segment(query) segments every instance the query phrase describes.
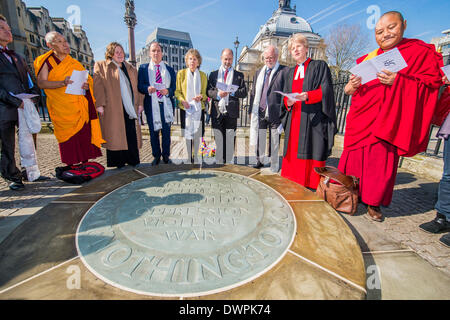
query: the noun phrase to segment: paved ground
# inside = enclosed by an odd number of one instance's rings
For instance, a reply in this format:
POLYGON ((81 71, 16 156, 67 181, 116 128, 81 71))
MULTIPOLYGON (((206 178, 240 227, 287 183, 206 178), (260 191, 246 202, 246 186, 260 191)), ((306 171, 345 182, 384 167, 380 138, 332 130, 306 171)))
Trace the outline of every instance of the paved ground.
MULTIPOLYGON (((368 299, 429 299, 450 298, 450 292, 445 295, 438 288, 444 286, 444 291, 449 289, 450 273, 450 249, 438 243, 439 235, 426 234, 418 229, 419 224, 432 220, 435 216, 434 205, 436 198, 438 182, 429 180, 400 168, 391 207, 383 209, 387 217, 383 223, 378 223, 367 220, 364 216, 365 210, 364 206, 360 205, 357 213, 354 217, 342 216, 357 238, 365 259, 369 284, 373 266, 377 266, 383 284, 381 289, 377 284, 368 290, 368 299)), ((19 192, 13 192, 8 189, 6 183, 0 181, 0 242, 18 225, 41 208, 61 195, 74 190, 76 187, 57 180, 54 176, 54 168, 61 165, 57 143, 52 134, 39 134, 38 139, 38 157, 41 174, 52 177, 51 181, 30 183, 26 183, 26 190, 19 192)), ((172 156, 181 158, 185 157, 184 144, 180 137, 173 137, 172 156)), ((141 152, 141 162, 147 163, 152 161, 151 150, 148 136, 144 136, 144 146, 141 152)), ((239 141, 237 155, 248 154, 248 147, 245 139, 239 141)), ((327 163, 337 165, 341 151, 337 147, 327 163)), ((106 174, 113 175, 116 169, 108 169, 106 174)), ((105 165, 107 159, 103 157, 98 161, 105 165)))
MULTIPOLYGON (((398 172, 393 199, 390 207, 382 209, 386 217, 383 223, 379 223, 367 220, 367 224, 382 231, 385 235, 405 248, 410 248, 436 268, 444 272, 450 276, 450 249, 442 245, 438 241, 442 234, 436 235, 432 235, 421 231, 418 226, 435 218, 436 214, 434 210, 434 206, 437 200, 437 196, 438 182, 428 180, 416 174, 400 168, 398 172)), ((331 165, 337 166, 341 150, 336 149, 328 162, 331 165)), ((356 215, 361 217, 366 213, 365 206, 360 204, 356 215)), ((351 221, 351 217, 346 217, 351 221)))

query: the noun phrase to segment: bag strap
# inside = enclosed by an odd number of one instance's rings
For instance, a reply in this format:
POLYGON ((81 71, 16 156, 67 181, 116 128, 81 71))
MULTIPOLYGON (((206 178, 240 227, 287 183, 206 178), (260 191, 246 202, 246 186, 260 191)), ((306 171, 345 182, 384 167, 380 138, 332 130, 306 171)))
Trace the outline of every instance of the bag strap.
POLYGON ((314 169, 316 173, 329 179, 331 179, 343 185, 348 188, 352 188, 358 184, 358 178, 351 176, 346 175, 336 168, 331 166, 326 166, 324 167, 315 167, 314 169))

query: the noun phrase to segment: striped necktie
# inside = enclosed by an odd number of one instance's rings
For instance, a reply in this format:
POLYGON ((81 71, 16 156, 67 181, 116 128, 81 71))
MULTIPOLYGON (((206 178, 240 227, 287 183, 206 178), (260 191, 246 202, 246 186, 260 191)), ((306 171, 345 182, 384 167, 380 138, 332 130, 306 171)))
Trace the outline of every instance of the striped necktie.
MULTIPOLYGON (((160 65, 155 65, 157 69, 156 74, 156 83, 162 83, 162 79, 160 69, 160 65)), ((157 91, 157 97, 160 99, 164 98, 163 97, 163 95, 159 92, 161 91, 157 91)))
POLYGON ((264 112, 266 110, 267 104, 267 97, 269 84, 270 76, 272 69, 268 68, 265 74, 263 89, 263 90, 260 101, 260 108, 261 112, 264 112))

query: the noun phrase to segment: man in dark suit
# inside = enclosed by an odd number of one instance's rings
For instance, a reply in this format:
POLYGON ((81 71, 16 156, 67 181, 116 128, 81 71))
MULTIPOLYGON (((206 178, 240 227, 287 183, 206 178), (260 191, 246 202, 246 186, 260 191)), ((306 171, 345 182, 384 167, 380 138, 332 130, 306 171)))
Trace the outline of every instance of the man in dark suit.
POLYGON ((254 77, 250 100, 251 128, 251 135, 250 144, 256 146, 257 164, 253 167, 258 169, 263 167, 265 162, 264 158, 266 146, 266 132, 269 127, 270 144, 269 151, 271 155, 271 171, 276 174, 279 170, 279 147, 280 135, 278 129, 280 125, 280 106, 281 96, 274 91, 282 91, 282 82, 284 78, 281 76, 285 66, 278 63, 279 52, 277 48, 271 45, 265 49, 262 56, 265 66, 256 72, 254 77))
POLYGON ((30 93, 39 94, 36 86, 34 86, 34 92, 30 89, 29 74, 28 68, 24 59, 11 50, 7 49, 7 45, 13 41, 11 30, 5 18, 0 15, 0 130, 1 152, 0 168, 1 176, 9 182, 9 188, 12 190, 20 190, 24 189, 24 185, 22 181, 22 172, 17 168, 15 160, 15 129, 18 124, 18 108, 23 108, 24 104, 22 100, 10 94, 30 93))
POLYGON ((174 70, 162 60, 162 50, 161 45, 157 42, 153 42, 150 46, 150 53, 151 62, 140 66, 138 73, 138 88, 139 92, 145 95, 144 102, 144 107, 149 127, 151 141, 153 160, 152 165, 158 165, 162 156, 164 163, 169 163, 171 141, 170 134, 174 116, 174 108, 175 104, 173 99, 176 88, 176 74, 174 70), (159 136, 160 131, 162 136, 162 149, 160 143, 159 136), (159 88, 166 87, 163 89, 156 89, 159 88))
POLYGON ((237 127, 237 120, 239 117, 239 98, 245 98, 247 95, 247 90, 244 79, 243 73, 232 69, 233 59, 233 51, 230 49, 223 49, 221 59, 222 64, 219 70, 214 71, 209 75, 207 90, 207 94, 212 100, 211 114, 212 124, 216 146, 216 162, 220 164, 225 163, 233 163, 234 152, 235 148, 235 134, 237 127), (239 88, 233 93, 222 91, 217 88, 217 82, 234 85, 239 88))

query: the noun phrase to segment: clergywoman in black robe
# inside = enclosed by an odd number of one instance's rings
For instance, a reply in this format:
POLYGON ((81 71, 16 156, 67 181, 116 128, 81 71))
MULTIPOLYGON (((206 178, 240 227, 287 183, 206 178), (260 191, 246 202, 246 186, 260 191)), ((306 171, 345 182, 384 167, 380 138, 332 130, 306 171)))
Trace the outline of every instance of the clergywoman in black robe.
POLYGON ((279 86, 284 93, 299 93, 296 97, 297 101, 291 100, 286 97, 282 99, 281 108, 281 120, 285 133, 285 139, 281 175, 308 188, 316 189, 320 179, 313 169, 315 167, 324 167, 326 160, 331 154, 334 143, 334 137, 337 131, 336 116, 336 110, 331 73, 326 62, 307 58, 308 42, 302 34, 295 34, 289 39, 288 47, 293 59, 297 62, 296 66, 285 70, 279 86))

